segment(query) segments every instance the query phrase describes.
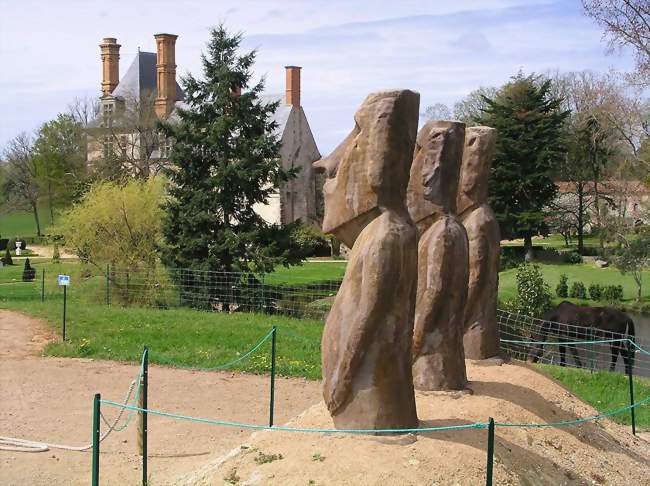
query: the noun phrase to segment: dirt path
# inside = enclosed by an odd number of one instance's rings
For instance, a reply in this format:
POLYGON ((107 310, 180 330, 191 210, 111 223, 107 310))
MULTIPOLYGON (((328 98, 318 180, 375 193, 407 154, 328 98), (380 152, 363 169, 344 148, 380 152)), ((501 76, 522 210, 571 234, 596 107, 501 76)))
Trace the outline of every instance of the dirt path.
MULTIPOLYGON (((135 365, 93 360, 47 358, 39 356, 41 348, 51 335, 42 322, 17 313, 0 310, 0 435, 72 445, 84 445, 90 441, 92 399, 95 392, 102 392, 102 398, 122 401, 131 381, 136 377, 139 368, 135 365)), ((268 377, 223 372, 217 373, 196 372, 152 366, 150 372, 149 407, 198 416, 252 423, 265 423, 268 419, 268 377)), ((149 469, 151 482, 156 486, 170 484, 177 478, 222 455, 247 439, 249 430, 195 424, 158 417, 149 417, 149 469)), ((53 449, 43 453, 21 453, 0 451, 0 482, 3 486, 18 485, 86 485, 90 481, 90 452, 70 452, 53 449)), ((141 479, 140 458, 136 453, 136 420, 125 431, 111 434, 101 445, 101 485, 138 485, 141 479)), ((282 423, 321 400, 319 383, 298 379, 279 379, 276 388, 276 423, 282 423)), ((117 413, 117 409, 103 408, 109 421, 117 413)))

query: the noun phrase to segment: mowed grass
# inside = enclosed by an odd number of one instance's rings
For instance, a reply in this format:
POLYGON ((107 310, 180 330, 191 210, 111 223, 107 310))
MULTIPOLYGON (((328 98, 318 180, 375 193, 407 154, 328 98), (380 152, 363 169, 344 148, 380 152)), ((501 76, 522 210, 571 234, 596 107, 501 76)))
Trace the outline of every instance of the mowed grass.
MULTIPOLYGON (((627 376, 619 373, 599 372, 591 373, 587 370, 575 369, 550 365, 541 365, 535 365, 545 374, 560 382, 574 394, 601 412, 618 409, 630 405, 629 384, 627 376)), ((650 430, 650 402, 635 408, 636 425, 639 430, 650 430)), ((634 386, 635 403, 650 396, 650 379, 634 377, 633 381, 634 386)), ((615 422, 627 425, 631 425, 631 415, 629 410, 611 417, 615 422)))
MULTIPOLYGON (((31 237, 37 235, 37 229, 33 213, 30 211, 13 211, 9 213, 0 213, 0 234, 2 238, 31 237)), ((48 229, 52 224, 49 210, 44 205, 39 211, 39 217, 42 233, 46 235, 48 229)))
POLYGON ((273 273, 265 275, 265 283, 272 285, 291 285, 306 284, 318 282, 341 280, 344 275, 347 263, 344 261, 308 261, 299 266, 283 267, 277 267, 273 273))
MULTIPOLYGON (((569 289, 574 281, 581 281, 588 290, 589 284, 612 285, 623 285, 624 300, 629 301, 636 298, 637 290, 632 275, 622 275, 616 268, 599 268, 590 262, 582 264, 538 264, 545 280, 549 284, 552 293, 555 297, 555 288, 559 281, 561 274, 566 274, 568 278, 569 289)), ((513 299, 517 296, 516 278, 517 268, 504 271, 499 274, 499 298, 503 300, 508 299, 513 299)), ((642 300, 650 300, 650 284, 643 287, 642 300)), ((645 282, 650 282, 650 271, 645 271, 643 277, 645 282)))

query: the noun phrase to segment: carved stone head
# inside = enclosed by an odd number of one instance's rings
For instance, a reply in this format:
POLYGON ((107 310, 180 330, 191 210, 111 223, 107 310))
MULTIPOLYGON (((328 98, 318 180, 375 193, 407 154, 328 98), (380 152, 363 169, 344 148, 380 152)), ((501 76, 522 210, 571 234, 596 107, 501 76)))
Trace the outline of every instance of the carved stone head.
POLYGON ((323 231, 334 235, 349 247, 353 246, 355 240, 364 227, 384 210, 389 209, 403 208, 417 130, 419 103, 419 94, 408 90, 396 90, 370 94, 354 115, 355 125, 351 132, 330 155, 314 163, 314 168, 326 172, 326 181, 323 188, 325 207, 323 231))
POLYGON ((488 182, 491 165, 494 154, 497 131, 489 127, 480 126, 467 128, 465 136, 465 144, 457 204, 457 213, 461 213, 470 207, 486 203, 488 195, 488 182))
POLYGON ((408 188, 407 201, 409 212, 419 231, 424 231, 440 214, 455 213, 457 192, 465 134, 465 123, 450 121, 429 121, 421 128, 418 134, 408 188))

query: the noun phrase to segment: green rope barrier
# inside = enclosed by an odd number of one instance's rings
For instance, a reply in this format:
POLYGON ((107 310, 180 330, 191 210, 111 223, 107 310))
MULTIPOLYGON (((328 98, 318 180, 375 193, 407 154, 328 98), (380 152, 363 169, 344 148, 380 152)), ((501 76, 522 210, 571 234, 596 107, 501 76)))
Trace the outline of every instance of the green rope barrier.
POLYGON ((467 429, 471 429, 475 428, 480 429, 487 428, 488 424, 484 423, 477 423, 436 427, 418 428, 396 429, 318 429, 260 425, 193 417, 175 413, 149 409, 145 409, 108 400, 101 400, 101 403, 111 406, 129 409, 155 415, 199 423, 260 430, 269 430, 291 432, 316 433, 339 433, 362 434, 380 434, 403 433, 418 433, 451 430, 467 429))
POLYGON ((273 333, 273 329, 271 329, 255 346, 241 356, 229 362, 213 367, 206 368, 196 367, 184 366, 169 364, 162 362, 161 363, 175 368, 184 369, 195 371, 210 371, 221 370, 226 369, 246 359, 256 351, 271 337, 273 333))
POLYGON ((572 425, 598 420, 622 413, 650 402, 650 396, 642 400, 633 404, 618 408, 595 416, 577 419, 554 422, 550 422, 538 424, 505 423, 496 423, 497 426, 504 427, 535 428, 559 426, 572 425))

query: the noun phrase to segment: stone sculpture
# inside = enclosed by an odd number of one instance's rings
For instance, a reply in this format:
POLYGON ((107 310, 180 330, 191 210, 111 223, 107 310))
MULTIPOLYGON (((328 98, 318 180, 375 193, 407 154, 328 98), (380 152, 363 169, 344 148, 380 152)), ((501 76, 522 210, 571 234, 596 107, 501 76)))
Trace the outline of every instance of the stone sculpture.
POLYGON ((331 155, 315 163, 314 167, 325 171, 327 178, 323 188, 325 204, 323 231, 333 234, 352 249, 344 278, 327 319, 322 341, 323 396, 337 429, 413 428, 418 426, 411 370, 411 347, 416 275, 417 241, 416 230, 406 210, 405 198, 418 124, 419 94, 406 90, 374 93, 368 96, 356 113, 354 129, 331 155))
POLYGON ((464 350, 466 358, 479 360, 497 356, 499 351, 499 340, 496 316, 500 251, 500 233, 498 223, 487 201, 489 173, 497 135, 496 130, 488 127, 471 127, 466 130, 464 155, 457 204, 457 208, 460 219, 465 227, 469 238, 469 280, 464 329, 464 350))
POLYGON ((413 375, 415 388, 423 390, 462 390, 466 388, 467 382, 463 349, 463 329, 468 277, 468 246, 467 235, 463 226, 455 216, 457 192, 464 145, 465 125, 459 122, 433 121, 425 124, 418 134, 408 191, 408 203, 409 211, 419 230, 417 292, 413 344, 413 375))

